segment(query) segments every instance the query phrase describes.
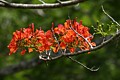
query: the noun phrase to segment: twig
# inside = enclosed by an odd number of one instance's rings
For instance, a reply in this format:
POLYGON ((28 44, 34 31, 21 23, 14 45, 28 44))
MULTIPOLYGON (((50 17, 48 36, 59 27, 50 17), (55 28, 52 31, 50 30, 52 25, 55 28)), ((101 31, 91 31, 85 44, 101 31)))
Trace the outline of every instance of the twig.
POLYGON ((102 8, 102 10, 104 13, 105 14, 115 23, 119 26, 120 26, 120 24, 111 17, 104 9, 103 5, 101 6, 102 8))
POLYGON ((78 61, 69 56, 67 57, 74 62, 78 63, 79 64, 85 68, 91 71, 98 71, 99 69, 100 68, 94 69, 94 67, 90 68, 78 61))
POLYGON ((39 0, 41 3, 46 4, 43 0, 39 0))
POLYGON ((51 52, 52 50, 50 48, 49 53, 48 53, 47 49, 45 52, 45 56, 44 54, 40 54, 39 57, 39 59, 46 61, 54 59, 54 58, 51 57, 51 52))
POLYGON ((57 0, 61 5, 62 1, 58 0, 57 0))

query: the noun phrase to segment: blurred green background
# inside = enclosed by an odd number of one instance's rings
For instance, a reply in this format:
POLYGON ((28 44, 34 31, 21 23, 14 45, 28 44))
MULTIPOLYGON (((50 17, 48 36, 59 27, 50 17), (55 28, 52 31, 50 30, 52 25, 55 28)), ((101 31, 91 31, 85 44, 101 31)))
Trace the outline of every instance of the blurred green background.
MULTIPOLYGON (((34 23, 36 28, 42 27, 42 29, 46 31, 47 30, 51 28, 51 23, 54 22, 56 26, 61 23, 62 24, 64 24, 65 20, 69 18, 73 19, 77 17, 77 21, 78 21, 82 20, 84 25, 89 27, 90 29, 91 27, 91 33, 93 33, 91 26, 96 24, 97 19, 101 22, 106 23, 110 22, 110 21, 107 16, 103 13, 101 9, 101 5, 104 5, 105 10, 117 21, 120 22, 120 8, 119 10, 120 4, 120 0, 89 0, 79 4, 72 6, 67 7, 52 9, 22 9, 4 8, 0 8, 0 69, 5 68, 5 67, 10 65, 17 64, 22 61, 26 61, 31 59, 38 55, 38 53, 26 53, 25 56, 21 56, 19 52, 10 56, 8 55, 9 51, 7 47, 12 37, 12 34, 14 31, 23 27, 27 27, 30 23, 34 23)), ((92 72, 73 62, 67 58, 65 57, 52 61, 48 62, 48 66, 46 66, 46 63, 41 64, 36 67, 26 70, 22 71, 2 77, 0 77, 0 80, 120 80, 120 44, 119 37, 113 41, 109 44, 98 50, 91 52, 91 54, 81 54, 73 57, 76 59, 89 67, 91 67, 95 66, 101 68, 96 72, 92 72)), ((40 3, 39 0, 5 0, 11 2, 32 3, 40 3)), ((46 2, 56 2, 56 0, 43 0, 46 2)))

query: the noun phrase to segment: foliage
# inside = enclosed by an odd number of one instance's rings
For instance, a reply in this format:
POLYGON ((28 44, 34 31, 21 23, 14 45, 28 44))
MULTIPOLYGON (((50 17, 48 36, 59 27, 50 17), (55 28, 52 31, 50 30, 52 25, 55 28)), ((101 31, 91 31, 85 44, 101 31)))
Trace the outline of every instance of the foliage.
POLYGON ((106 36, 113 35, 114 35, 117 30, 119 30, 118 24, 117 26, 116 24, 112 22, 109 24, 99 23, 101 22, 97 21, 97 26, 96 24, 97 27, 92 26, 95 32, 95 34, 98 34, 104 37, 106 36))

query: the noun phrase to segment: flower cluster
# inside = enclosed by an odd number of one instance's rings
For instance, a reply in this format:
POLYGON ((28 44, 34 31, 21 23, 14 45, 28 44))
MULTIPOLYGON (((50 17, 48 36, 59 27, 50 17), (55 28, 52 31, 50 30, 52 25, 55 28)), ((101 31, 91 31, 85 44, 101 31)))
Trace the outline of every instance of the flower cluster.
POLYGON ((55 28, 54 31, 58 36, 60 36, 59 38, 60 46, 62 49, 66 49, 67 47, 68 51, 69 49, 71 53, 75 53, 74 52, 76 48, 80 48, 82 50, 89 50, 92 46, 96 46, 97 45, 93 42, 90 41, 94 38, 93 37, 89 32, 89 28, 82 25, 82 21, 79 22, 81 23, 76 22, 76 20, 65 20, 67 21, 63 24, 65 25, 59 24, 58 27, 55 28))
POLYGON ((19 30, 15 30, 17 31, 13 32, 13 36, 11 41, 9 45, 8 46, 8 47, 10 50, 9 56, 10 55, 13 53, 14 53, 19 49, 21 50, 21 54, 24 55, 26 51, 31 52, 36 51, 40 53, 44 52, 45 51, 51 50, 55 53, 57 53, 60 49, 64 50, 68 50, 72 53, 74 53, 77 47, 78 48, 82 50, 88 50, 94 46, 96 46, 97 45, 93 42, 90 41, 94 38, 93 37, 89 32, 89 28, 82 25, 82 22, 78 23, 78 22, 75 21, 77 20, 65 20, 67 21, 63 24, 65 25, 59 24, 57 27, 53 28, 55 26, 52 26, 52 29, 45 32, 40 28, 38 31, 38 29, 34 30, 34 25, 33 23, 28 26, 28 28, 22 28, 19 30))

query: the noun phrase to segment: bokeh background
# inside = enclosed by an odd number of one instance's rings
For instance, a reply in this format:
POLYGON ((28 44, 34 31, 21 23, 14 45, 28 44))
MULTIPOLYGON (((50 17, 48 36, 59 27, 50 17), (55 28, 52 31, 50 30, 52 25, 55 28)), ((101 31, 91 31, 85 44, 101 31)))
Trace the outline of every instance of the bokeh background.
MULTIPOLYGON (((17 64, 22 61, 27 61, 39 55, 37 54, 39 53, 27 53, 23 56, 20 55, 20 52, 17 52, 17 53, 10 56, 8 55, 9 51, 7 47, 12 37, 12 34, 14 31, 23 27, 27 27, 29 24, 33 23, 35 24, 35 28, 39 28, 42 27, 42 29, 46 31, 51 28, 51 23, 54 22, 56 27, 59 24, 64 24, 65 20, 69 18, 73 19, 77 17, 77 21, 78 21, 82 20, 84 25, 89 27, 91 29, 91 33, 95 33, 94 32, 90 26, 95 25, 97 20, 106 24, 110 22, 110 19, 105 15, 101 9, 101 5, 104 5, 105 10, 117 21, 120 22, 120 8, 119 10, 120 4, 120 0, 88 0, 83 3, 78 4, 73 6, 59 8, 53 9, 22 9, 4 8, 0 8, 0 69, 5 68, 5 67, 10 65, 17 64)), ((3 77, 0 77, 0 80, 120 80, 120 39, 119 37, 107 45, 100 49, 95 51, 91 52, 91 54, 81 54, 73 57, 76 59, 89 67, 91 67, 95 66, 97 68, 101 68, 96 72, 92 72, 73 62, 67 58, 65 57, 52 61, 48 62, 48 66, 46 66, 46 63, 41 64, 41 63, 36 67, 29 69, 24 70, 16 73, 7 75, 3 77)), ((10 2, 27 3, 36 3, 40 4, 39 0, 5 0, 10 2)), ((51 2, 56 2, 56 0, 43 0, 46 2, 53 3, 51 2)), ((98 39, 98 38, 99 37, 95 38, 98 39)))

